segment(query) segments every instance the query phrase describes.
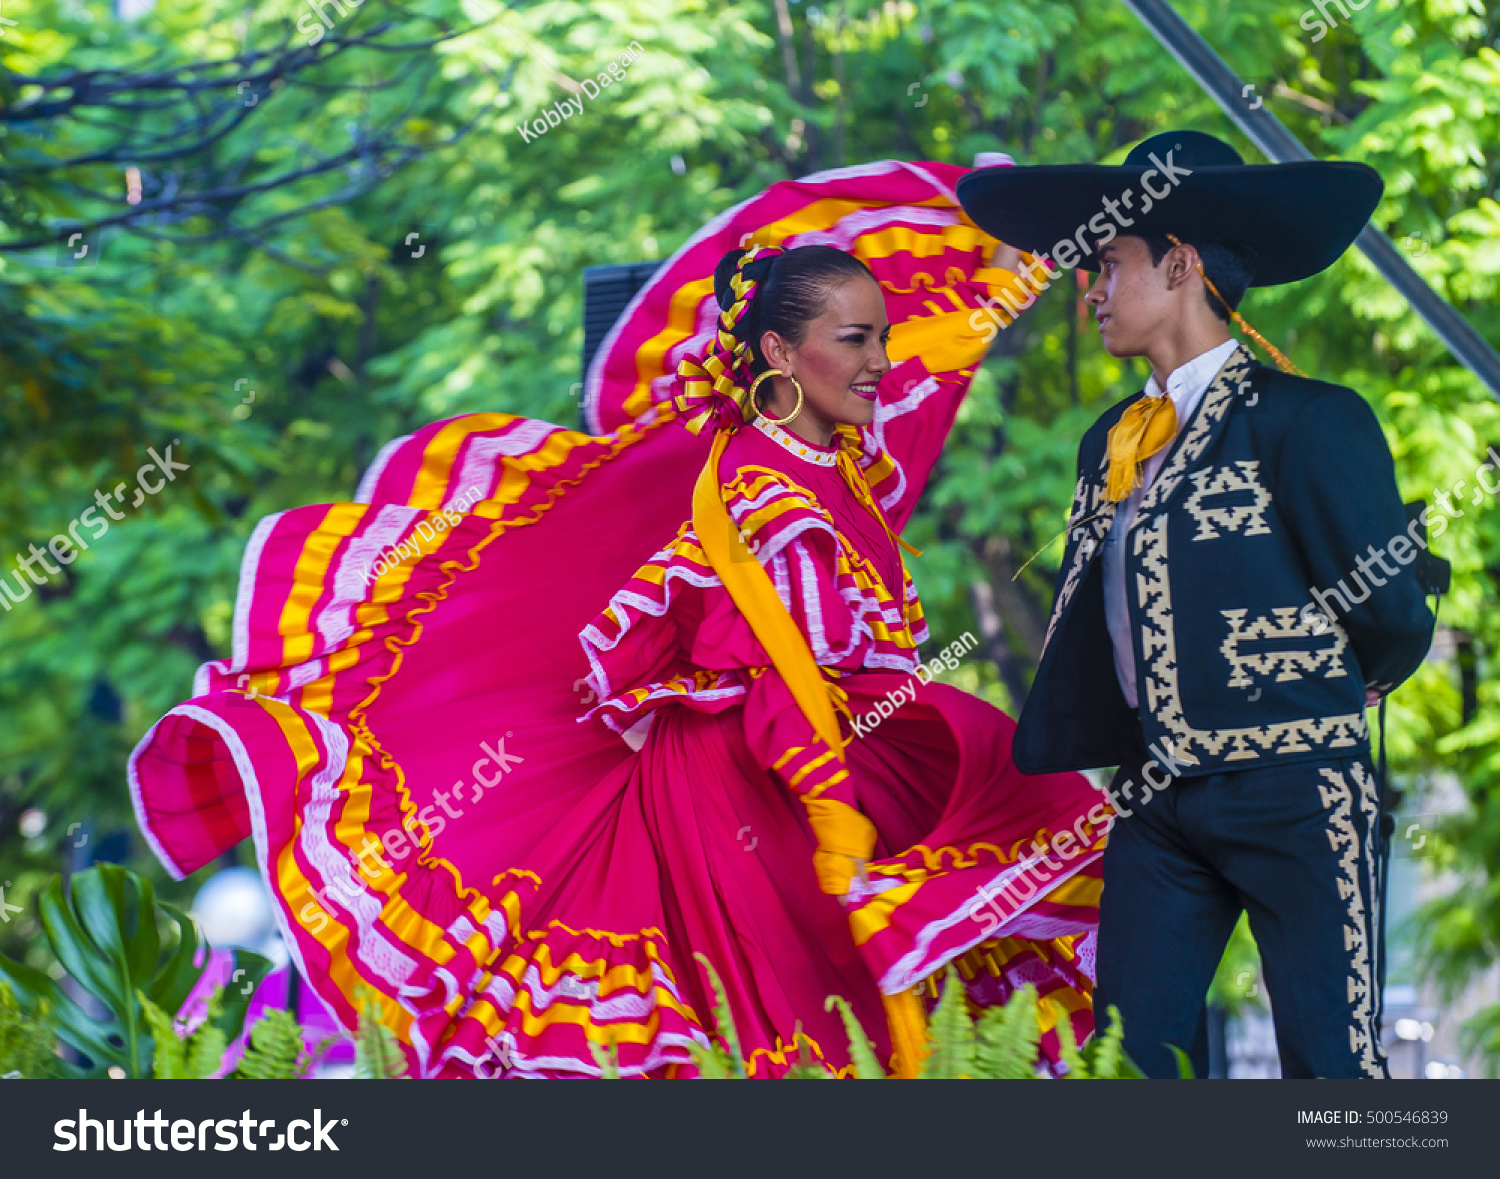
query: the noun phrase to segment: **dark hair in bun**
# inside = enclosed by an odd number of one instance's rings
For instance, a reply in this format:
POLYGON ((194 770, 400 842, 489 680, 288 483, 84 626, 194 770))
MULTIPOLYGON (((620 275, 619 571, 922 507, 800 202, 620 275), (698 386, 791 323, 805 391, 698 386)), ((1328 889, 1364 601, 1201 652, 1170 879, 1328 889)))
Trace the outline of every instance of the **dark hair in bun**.
MULTIPOLYGON (((749 263, 742 272, 759 283, 748 311, 735 327, 735 337, 750 344, 752 355, 752 377, 770 367, 760 351, 760 336, 772 330, 794 347, 806 337, 808 323, 823 313, 831 289, 854 276, 862 276, 874 280, 873 274, 861 259, 833 247, 813 244, 749 263)), ((714 272, 714 291, 721 310, 733 305, 734 293, 730 285, 736 266, 746 249, 734 249, 723 255, 714 272)))

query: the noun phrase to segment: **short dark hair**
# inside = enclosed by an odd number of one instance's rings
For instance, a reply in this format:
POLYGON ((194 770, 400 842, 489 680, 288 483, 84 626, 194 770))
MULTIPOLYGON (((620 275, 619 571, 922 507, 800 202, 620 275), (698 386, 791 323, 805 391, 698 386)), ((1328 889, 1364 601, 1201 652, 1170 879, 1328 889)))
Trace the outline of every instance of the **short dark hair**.
MULTIPOLYGON (((1255 258, 1254 252, 1246 248, 1209 240, 1184 240, 1183 244, 1193 245, 1198 251, 1204 272, 1228 304, 1228 310, 1209 290, 1205 289, 1205 298, 1211 309, 1225 322, 1231 321, 1230 309, 1237 309, 1254 276, 1255 258)), ((1157 266, 1174 245, 1165 235, 1145 236, 1153 266, 1157 266)))
MULTIPOLYGON (((756 375, 770 367, 760 349, 760 339, 765 332, 774 331, 794 347, 806 338, 808 324, 824 312, 830 290, 852 277, 861 276, 876 281, 868 266, 854 255, 827 245, 802 246, 748 264, 744 271, 759 283, 748 312, 735 327, 735 337, 750 344, 753 359, 751 372, 756 375)), ((736 249, 725 254, 717 265, 714 278, 714 290, 721 310, 733 305, 734 295, 730 282, 744 249, 736 249)))

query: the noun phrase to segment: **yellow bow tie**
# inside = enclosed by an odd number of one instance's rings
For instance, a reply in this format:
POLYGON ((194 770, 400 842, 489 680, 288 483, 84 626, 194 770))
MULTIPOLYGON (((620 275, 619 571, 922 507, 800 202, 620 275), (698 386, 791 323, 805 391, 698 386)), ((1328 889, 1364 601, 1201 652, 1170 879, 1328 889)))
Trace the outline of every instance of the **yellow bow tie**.
POLYGON ((1107 437, 1107 452, 1109 464, 1105 497, 1108 501, 1124 500, 1133 490, 1142 485, 1141 463, 1168 445, 1177 433, 1177 421, 1175 407, 1169 395, 1163 394, 1153 398, 1142 398, 1130 406, 1110 430, 1107 437))

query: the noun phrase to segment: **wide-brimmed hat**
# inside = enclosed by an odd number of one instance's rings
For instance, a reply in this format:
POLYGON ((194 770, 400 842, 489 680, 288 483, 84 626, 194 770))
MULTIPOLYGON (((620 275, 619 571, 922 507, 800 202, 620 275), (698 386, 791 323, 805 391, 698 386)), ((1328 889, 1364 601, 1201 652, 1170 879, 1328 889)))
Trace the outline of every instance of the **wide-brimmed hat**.
POLYGON ((1248 249, 1254 254, 1254 287, 1294 282, 1320 272, 1337 260, 1364 228, 1382 196, 1383 183, 1372 167, 1335 160, 1247 166, 1233 146, 1205 133, 1183 130, 1155 135, 1134 147, 1121 165, 1044 165, 985 168, 959 179, 956 192, 965 211, 986 232, 1026 252, 1053 255, 1055 245, 1072 239, 1081 269, 1098 270, 1094 244, 1102 237, 1118 235, 1151 236, 1173 234, 1185 241, 1212 241, 1248 249))

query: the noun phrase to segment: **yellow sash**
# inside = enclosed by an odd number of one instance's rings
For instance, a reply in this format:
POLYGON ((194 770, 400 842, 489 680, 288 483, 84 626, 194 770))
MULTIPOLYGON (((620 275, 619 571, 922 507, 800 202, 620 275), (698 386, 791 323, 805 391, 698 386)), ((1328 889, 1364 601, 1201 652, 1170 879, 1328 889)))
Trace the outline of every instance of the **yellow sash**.
POLYGON ((693 526, 706 557, 773 662, 809 723, 841 762, 844 758, 844 744, 825 678, 799 628, 780 599, 768 574, 749 550, 722 499, 717 466, 731 434, 723 431, 717 434, 693 493, 693 526))
MULTIPOLYGON (((731 434, 722 431, 716 435, 707 461, 693 490, 692 523, 706 557, 774 664, 809 723, 841 762, 845 760, 844 743, 830 694, 833 689, 818 665, 805 638, 778 595, 768 574, 750 551, 723 502, 717 467, 731 434)), ((840 894, 847 891, 853 867, 847 856, 869 859, 876 836, 871 822, 856 810, 832 799, 808 798, 809 819, 821 845, 814 862, 822 891, 840 894)), ((883 997, 899 1076, 914 1077, 925 1054, 925 1021, 920 1003, 910 991, 883 997)))

